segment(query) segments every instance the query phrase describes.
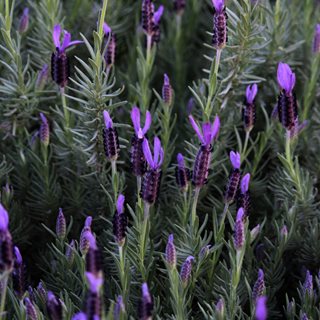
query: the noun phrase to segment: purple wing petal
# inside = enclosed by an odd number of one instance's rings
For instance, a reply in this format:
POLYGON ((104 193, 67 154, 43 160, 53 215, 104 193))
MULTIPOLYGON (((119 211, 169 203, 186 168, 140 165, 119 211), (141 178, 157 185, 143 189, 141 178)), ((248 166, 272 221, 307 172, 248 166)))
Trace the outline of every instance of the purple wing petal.
POLYGON ((151 303, 152 301, 149 291, 147 283, 143 283, 142 286, 142 294, 143 298, 147 303, 151 303))
POLYGON ((224 0, 212 0, 213 5, 217 13, 223 12, 222 11, 224 7, 224 0))
POLYGON ((110 26, 106 23, 104 21, 103 25, 103 29, 106 36, 111 32, 111 30, 110 26))
POLYGON ((239 208, 238 212, 237 210, 237 215, 236 220, 238 221, 242 221, 242 220, 244 216, 244 212, 243 208, 239 208))
POLYGON ((43 113, 40 113, 40 117, 42 122, 46 124, 47 123, 48 123, 47 119, 43 113))
POLYGON ((177 157, 178 167, 181 169, 183 169, 185 166, 184 158, 182 154, 180 153, 178 153, 177 157))
POLYGON ((117 206, 116 204, 118 214, 119 214, 123 213, 124 209, 125 196, 122 194, 121 193, 118 197, 117 202, 117 206))
POLYGON ((22 257, 19 249, 16 245, 14 248, 14 250, 16 261, 19 265, 20 264, 22 263, 22 257))
POLYGON ((254 100, 258 90, 257 84, 255 84, 247 86, 246 93, 246 97, 247 101, 249 104, 253 103, 254 100))
POLYGON ((164 85, 170 85, 170 80, 167 74, 164 74, 164 85))
POLYGON ((163 14, 164 10, 164 6, 162 4, 154 14, 154 21, 156 25, 158 25, 163 14))
POLYGON ((145 124, 143 129, 142 131, 143 135, 145 135, 149 129, 151 125, 152 119, 151 114, 148 110, 146 113, 146 115, 145 124))
POLYGON ((155 166, 152 155, 149 144, 148 140, 145 138, 144 137, 143 146, 143 152, 146 159, 151 168, 154 168, 155 166))
POLYGON ((69 46, 71 39, 71 34, 68 32, 64 30, 64 37, 62 45, 60 49, 60 51, 63 51, 61 52, 65 51, 65 49, 69 46))
POLYGON ((99 275, 96 275, 90 272, 86 272, 85 274, 87 278, 88 284, 89 282, 90 289, 91 291, 97 293, 100 289, 103 283, 103 277, 99 275))
POLYGON ((234 169, 239 169, 240 167, 241 161, 240 154, 237 152, 235 152, 231 151, 230 154, 230 160, 234 169))
POLYGON ((55 46, 55 47, 60 49, 60 41, 61 29, 60 25, 55 25, 53 29, 53 33, 52 34, 53 38, 53 42, 55 46))
POLYGON ((139 135, 140 127, 140 111, 138 107, 136 106, 135 105, 132 109, 131 114, 131 118, 134 128, 136 134, 140 139, 139 135))
POLYGON ((201 131, 199 127, 192 116, 193 115, 189 115, 189 120, 194 130, 198 136, 200 141, 204 144, 205 144, 205 140, 204 139, 201 131))
POLYGON ((246 193, 248 191, 250 179, 250 174, 248 173, 245 175, 244 175, 241 181, 241 190, 242 194, 246 193))
POLYGON ((68 46, 67 47, 67 48, 75 45, 84 43, 84 41, 76 40, 69 42, 68 46))
POLYGON ((0 230, 2 231, 6 231, 8 229, 9 219, 7 210, 4 208, 2 204, 0 204, 0 230))
POLYGON ((260 296, 262 297, 258 297, 256 301, 256 313, 255 311, 256 320, 266 320, 267 318, 267 309, 266 302, 267 300, 265 296, 260 296))
POLYGON ((104 120, 106 128, 109 129, 112 127, 113 123, 111 118, 108 112, 109 111, 103 111, 104 120))
POLYGON ((87 227, 91 227, 92 221, 92 217, 90 216, 88 216, 85 221, 85 226, 87 227))
POLYGON ((290 93, 292 90, 295 84, 295 75, 292 71, 288 64, 287 64, 280 62, 278 66, 277 74, 277 78, 279 86, 287 92, 290 93))
POLYGON ((215 118, 214 122, 211 129, 211 140, 216 139, 216 138, 218 135, 220 128, 220 119, 218 115, 215 118))
POLYGON ((209 122, 202 124, 202 129, 204 140, 206 145, 209 145, 211 142, 211 124, 209 122))
POLYGON ((87 320, 87 317, 85 313, 81 312, 80 312, 76 314, 72 317, 72 320, 87 320))

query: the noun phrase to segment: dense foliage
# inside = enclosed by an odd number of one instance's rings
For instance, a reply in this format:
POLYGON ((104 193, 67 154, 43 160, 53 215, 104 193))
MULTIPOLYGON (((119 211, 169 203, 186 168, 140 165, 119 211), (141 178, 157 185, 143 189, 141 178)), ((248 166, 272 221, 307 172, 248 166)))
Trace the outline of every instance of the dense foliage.
POLYGON ((320 200, 318 192, 320 168, 320 2, 315 0, 164 0, 160 1, 110 0, 0 0, 0 177, 1 189, 0 224, 1 319, 221 319, 320 319, 320 200))

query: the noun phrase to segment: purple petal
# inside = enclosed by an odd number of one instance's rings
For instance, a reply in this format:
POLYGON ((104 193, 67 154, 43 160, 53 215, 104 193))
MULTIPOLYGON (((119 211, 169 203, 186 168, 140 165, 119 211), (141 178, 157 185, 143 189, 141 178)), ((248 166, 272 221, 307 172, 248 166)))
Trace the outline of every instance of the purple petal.
POLYGON ((212 2, 216 12, 218 13, 222 12, 222 11, 224 7, 224 0, 212 0, 212 2))
POLYGON ((62 45, 60 49, 61 52, 65 51, 65 49, 69 46, 71 39, 71 34, 68 32, 64 30, 64 36, 62 45))
POLYGON ((241 161, 240 154, 237 152, 231 151, 230 154, 230 160, 234 169, 239 169, 240 167, 241 161))
POLYGON ((148 287, 147 283, 143 283, 142 286, 142 294, 143 298, 147 303, 151 303, 152 302, 148 287))
POLYGON ((45 124, 49 123, 48 122, 47 119, 43 113, 40 113, 40 115, 41 121, 45 124))
POLYGON ((202 129, 204 140, 206 145, 210 145, 211 141, 211 124, 209 122, 202 124, 202 129))
POLYGON ((111 118, 108 112, 109 111, 103 111, 104 120, 106 128, 108 129, 112 128, 113 123, 111 118))
POLYGON ((280 62, 278 66, 277 74, 277 78, 279 86, 283 89, 288 93, 290 93, 293 89, 295 85, 295 81, 296 81, 295 75, 292 71, 288 64, 287 64, 280 62))
POLYGON ((180 153, 178 153, 177 157, 178 167, 181 169, 183 169, 185 166, 184 158, 182 154, 180 153))
POLYGON ((6 231, 8 228, 9 220, 8 213, 1 203, 0 204, 0 230, 2 231, 6 231))
POLYGON ((189 120, 194 130, 198 136, 199 140, 204 144, 205 144, 205 141, 201 131, 199 127, 192 116, 193 115, 189 115, 189 120))
POLYGON ((90 216, 88 216, 85 221, 85 226, 87 227, 91 227, 92 221, 92 217, 90 216))
POLYGON ((145 138, 144 137, 143 146, 143 152, 145 157, 147 161, 150 166, 150 167, 154 168, 155 165, 153 159, 149 144, 148 140, 145 138))
POLYGON ((60 25, 55 25, 53 29, 53 33, 52 34, 53 38, 53 42, 55 46, 55 47, 60 49, 60 43, 61 29, 60 25))
POLYGON ((172 234, 171 233, 168 237, 168 242, 169 242, 173 243, 174 239, 174 235, 172 234))
POLYGON ((125 196, 122 194, 121 193, 118 197, 117 204, 117 206, 116 204, 118 214, 119 214, 123 213, 124 209, 125 196))
POLYGON ((90 233, 92 232, 88 230, 84 232, 86 232, 86 238, 89 242, 90 246, 90 248, 95 249, 97 249, 96 240, 92 233, 90 233))
POLYGON ((84 41, 76 40, 72 41, 71 41, 66 48, 70 47, 75 45, 84 43, 84 41))
POLYGON ((152 119, 151 114, 148 110, 146 113, 146 115, 145 124, 143 129, 142 131, 143 135, 145 135, 149 129, 151 125, 152 119))
POLYGON ((87 317, 85 313, 81 312, 80 312, 76 314, 72 317, 72 320, 87 320, 87 317))
POLYGON ((164 74, 164 85, 170 85, 170 80, 167 74, 164 74))
POLYGON ((241 190, 242 194, 246 193, 248 191, 250 179, 250 174, 248 173, 245 175, 244 175, 241 181, 241 190))
POLYGON ((192 262, 196 259, 194 257, 190 255, 190 256, 187 257, 186 261, 191 262, 192 262))
POLYGON ((239 208, 239 210, 237 212, 236 221, 242 221, 244 216, 244 212, 243 208, 239 208))
POLYGON ((158 25, 163 14, 164 10, 164 6, 162 4, 154 14, 154 22, 157 26, 158 25))
POLYGON ((220 119, 218 115, 215 118, 213 125, 212 123, 211 134, 211 140, 215 139, 217 136, 219 132, 220 128, 220 119))
POLYGON ((246 93, 246 98, 248 103, 251 104, 252 104, 255 98, 258 91, 258 89, 257 84, 255 84, 247 86, 246 93))
POLYGON ((23 15, 26 15, 26 17, 29 13, 29 8, 25 8, 23 11, 23 15))
POLYGON ((96 275, 92 273, 88 272, 85 273, 91 291, 96 293, 99 292, 100 289, 103 283, 103 277, 99 275, 96 275))
POLYGON ((258 297, 256 303, 256 313, 255 311, 256 320, 266 320, 267 318, 267 311, 266 302, 267 300, 265 296, 260 296, 262 297, 258 297))
POLYGON ((135 105, 132 109, 131 114, 131 118, 134 128, 136 134, 140 139, 139 135, 140 125, 140 111, 138 107, 136 106, 135 105))
MULTIPOLYGON (((161 162, 162 164, 161 153, 161 142, 159 138, 157 137, 155 137, 154 140, 154 165, 156 166, 160 166, 160 162, 161 162), (160 157, 160 161, 159 160, 159 155, 160 157)), ((163 158, 163 155, 162 156, 163 158)))
POLYGON ((111 32, 111 30, 110 26, 106 23, 104 21, 103 25, 103 29, 106 36, 111 32))
POLYGON ((22 257, 19 249, 16 245, 14 248, 14 250, 16 261, 19 265, 22 263, 22 257))

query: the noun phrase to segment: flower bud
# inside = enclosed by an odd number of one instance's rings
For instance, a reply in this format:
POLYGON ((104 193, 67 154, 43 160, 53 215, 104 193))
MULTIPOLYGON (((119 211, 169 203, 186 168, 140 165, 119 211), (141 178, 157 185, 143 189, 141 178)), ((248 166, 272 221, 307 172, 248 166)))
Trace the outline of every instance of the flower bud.
POLYGON ((25 8, 23 11, 23 13, 20 19, 19 26, 19 32, 20 34, 24 33, 28 30, 29 22, 29 8, 25 8))
POLYGON ((62 241, 66 236, 66 221, 65 217, 61 208, 60 207, 59 212, 56 222, 56 234, 62 241))

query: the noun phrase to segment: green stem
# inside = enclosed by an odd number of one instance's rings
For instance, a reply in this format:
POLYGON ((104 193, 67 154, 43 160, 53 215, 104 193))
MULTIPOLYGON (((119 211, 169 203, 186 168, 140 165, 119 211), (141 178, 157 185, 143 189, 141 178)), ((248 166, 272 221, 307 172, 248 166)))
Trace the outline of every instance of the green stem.
POLYGON ((250 135, 250 131, 246 131, 245 140, 243 149, 242 154, 242 160, 246 157, 246 153, 248 145, 250 135))
POLYGON ((70 121, 70 116, 69 112, 67 108, 67 104, 65 94, 65 89, 62 87, 60 90, 62 102, 63 109, 65 121, 65 128, 66 130, 69 129, 70 121))
POLYGON ((127 299, 127 286, 125 270, 125 254, 123 246, 120 246, 118 247, 119 251, 119 255, 120 273, 120 278, 122 293, 123 298, 126 303, 127 299))
POLYGON ((104 0, 103 3, 103 4, 100 17, 99 24, 98 32, 101 39, 103 39, 104 32, 103 29, 103 24, 105 20, 106 12, 108 1, 109 0, 104 0))
POLYGON ((116 160, 112 160, 111 162, 112 178, 113 191, 114 191, 115 202, 116 202, 118 193, 118 182, 117 169, 116 160))
POLYGON ((194 229, 194 225, 196 220, 196 212, 198 200, 200 191, 200 187, 196 187, 194 191, 194 197, 192 206, 191 217, 191 227, 192 231, 194 229))
POLYGON ((9 272, 7 271, 5 272, 8 274, 4 275, 4 277, 1 284, 2 288, 1 293, 0 310, 0 319, 3 320, 5 319, 5 317, 4 313, 7 290, 8 279, 9 277, 9 272))
POLYGON ((148 235, 147 233, 147 229, 149 218, 149 216, 150 204, 144 202, 144 217, 142 225, 142 229, 140 235, 140 272, 143 279, 144 280, 146 281, 146 272, 144 264, 144 260, 146 252, 148 235))

